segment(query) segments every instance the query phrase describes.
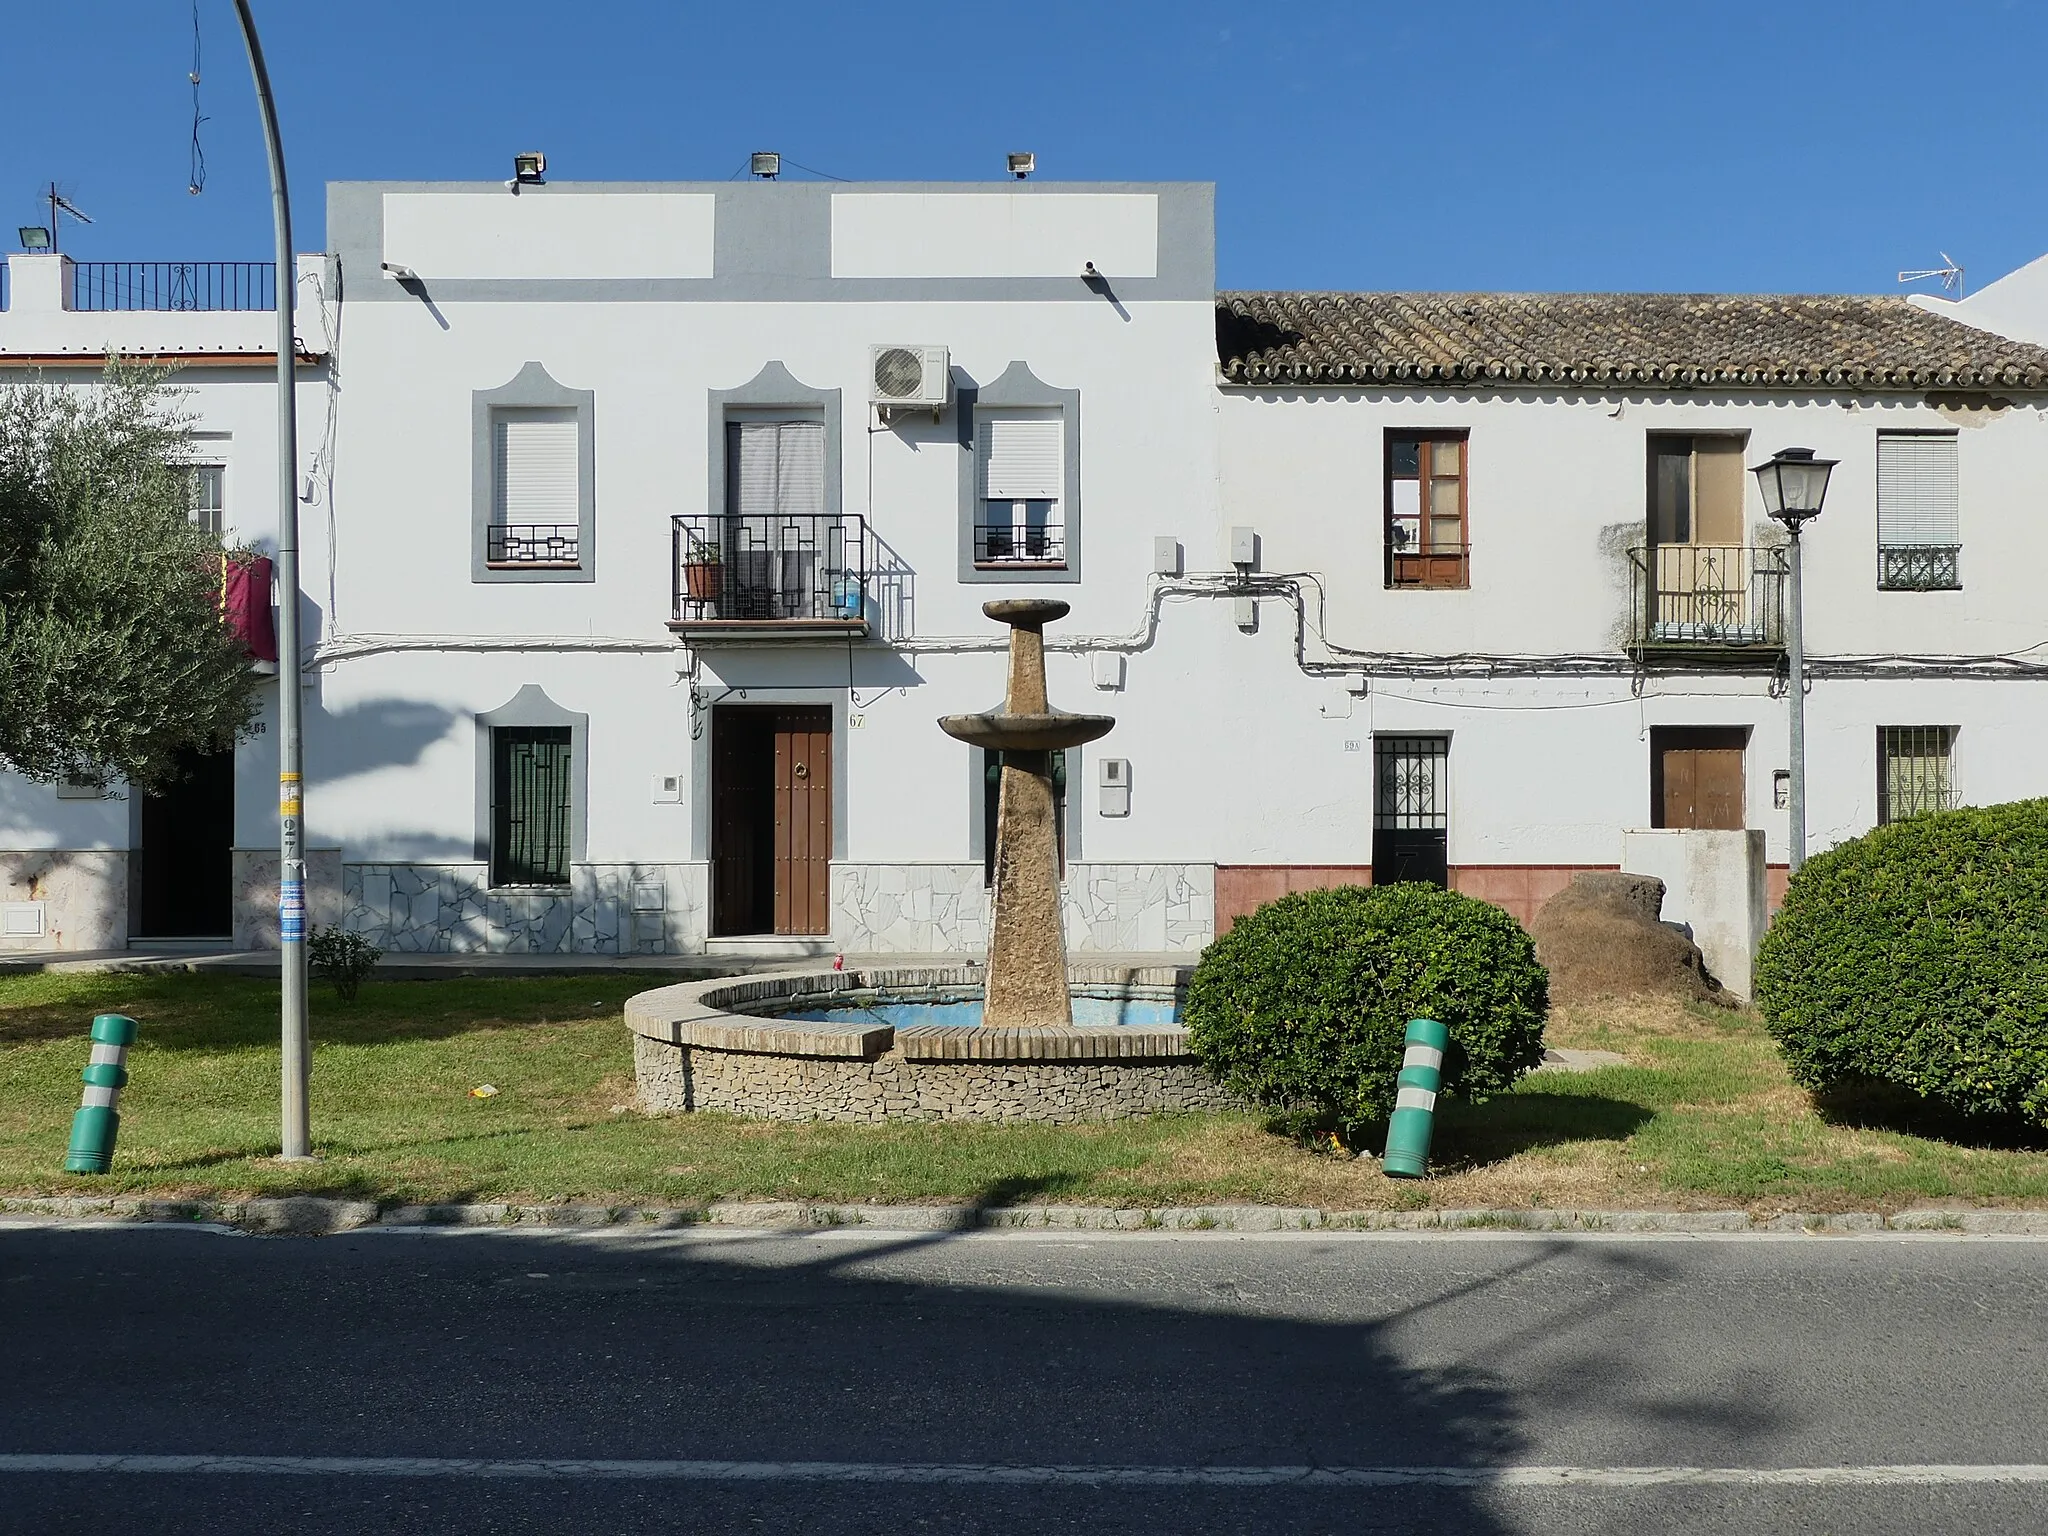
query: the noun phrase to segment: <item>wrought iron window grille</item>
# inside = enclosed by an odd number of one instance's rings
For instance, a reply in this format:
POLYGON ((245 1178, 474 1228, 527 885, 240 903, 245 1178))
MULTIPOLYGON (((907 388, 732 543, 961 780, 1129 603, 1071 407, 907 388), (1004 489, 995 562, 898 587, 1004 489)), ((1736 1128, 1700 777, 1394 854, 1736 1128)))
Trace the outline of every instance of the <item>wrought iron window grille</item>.
POLYGON ((978 567, 1015 567, 1053 569, 1065 568, 1066 560, 1064 529, 1058 526, 1019 524, 1013 521, 976 524, 974 531, 975 547, 974 561, 978 567))
POLYGON ((1880 590, 1909 591, 1960 590, 1959 569, 1960 545, 1880 546, 1878 583, 1880 590))
POLYGON ((491 524, 486 532, 486 562, 493 568, 533 567, 555 569, 574 569, 580 567, 580 528, 578 524, 491 524))
POLYGON ((1943 726, 1879 727, 1879 820, 1881 825, 1919 814, 1955 809, 1952 769, 1953 727, 1943 726))

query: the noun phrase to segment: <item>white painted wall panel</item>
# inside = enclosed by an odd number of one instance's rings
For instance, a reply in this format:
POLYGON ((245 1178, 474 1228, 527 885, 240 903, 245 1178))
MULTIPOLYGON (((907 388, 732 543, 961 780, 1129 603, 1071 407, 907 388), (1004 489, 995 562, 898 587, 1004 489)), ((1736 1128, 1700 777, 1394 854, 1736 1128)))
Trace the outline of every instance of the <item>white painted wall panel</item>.
POLYGON ((1088 261, 1108 277, 1154 277, 1158 266, 1158 198, 1151 194, 889 193, 839 193, 832 197, 832 272, 835 277, 870 278, 980 277, 985 278, 1078 277, 1088 261))
POLYGON ((551 191, 502 196, 440 193, 385 194, 383 260, 411 268, 424 279, 612 279, 707 278, 712 275, 715 198, 707 194, 649 193, 585 193, 551 191))

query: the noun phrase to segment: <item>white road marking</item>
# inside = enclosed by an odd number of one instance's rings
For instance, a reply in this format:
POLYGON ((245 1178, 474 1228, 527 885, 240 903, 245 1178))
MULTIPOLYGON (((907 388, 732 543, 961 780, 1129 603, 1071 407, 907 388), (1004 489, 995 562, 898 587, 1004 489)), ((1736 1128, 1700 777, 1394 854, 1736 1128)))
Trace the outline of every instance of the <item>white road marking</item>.
POLYGON ((1478 1465, 1441 1467, 1049 1465, 771 1461, 426 1458, 202 1455, 0 1454, 0 1473, 58 1475, 105 1474, 737 1482, 781 1482, 882 1484, 1263 1487, 1333 1488, 1415 1486, 1470 1488, 1636 1488, 1675 1485, 1805 1486, 1911 1486, 2048 1483, 2048 1464, 1895 1464, 1776 1468, 1665 1466, 1478 1465))

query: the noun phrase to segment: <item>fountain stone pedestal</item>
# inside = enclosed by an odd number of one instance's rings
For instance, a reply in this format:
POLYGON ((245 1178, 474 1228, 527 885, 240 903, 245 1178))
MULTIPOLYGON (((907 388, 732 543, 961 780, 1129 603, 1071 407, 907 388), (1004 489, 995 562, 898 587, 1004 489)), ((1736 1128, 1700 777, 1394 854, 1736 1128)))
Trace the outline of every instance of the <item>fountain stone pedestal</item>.
POLYGON ((1001 707, 983 713, 943 717, 939 723, 944 732, 963 742, 1002 754, 992 897, 993 913, 986 971, 983 1028, 1072 1027, 1073 1019, 1061 917, 1059 851, 1050 753, 1101 738, 1115 725, 1112 717, 1054 711, 1047 698, 1042 627, 1070 612, 1067 602, 1045 599, 1004 599, 984 604, 985 615, 1011 625, 1007 695, 1001 707))

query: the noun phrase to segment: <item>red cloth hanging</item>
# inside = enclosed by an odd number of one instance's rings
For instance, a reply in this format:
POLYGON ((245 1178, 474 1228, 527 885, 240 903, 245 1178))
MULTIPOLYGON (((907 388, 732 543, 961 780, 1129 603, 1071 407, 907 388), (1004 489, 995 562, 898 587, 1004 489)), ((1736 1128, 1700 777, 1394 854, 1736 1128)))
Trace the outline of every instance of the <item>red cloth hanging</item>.
POLYGON ((276 663, 278 655, 271 604, 272 562, 268 557, 250 556, 235 558, 221 556, 221 608, 225 621, 242 641, 252 661, 276 663))

